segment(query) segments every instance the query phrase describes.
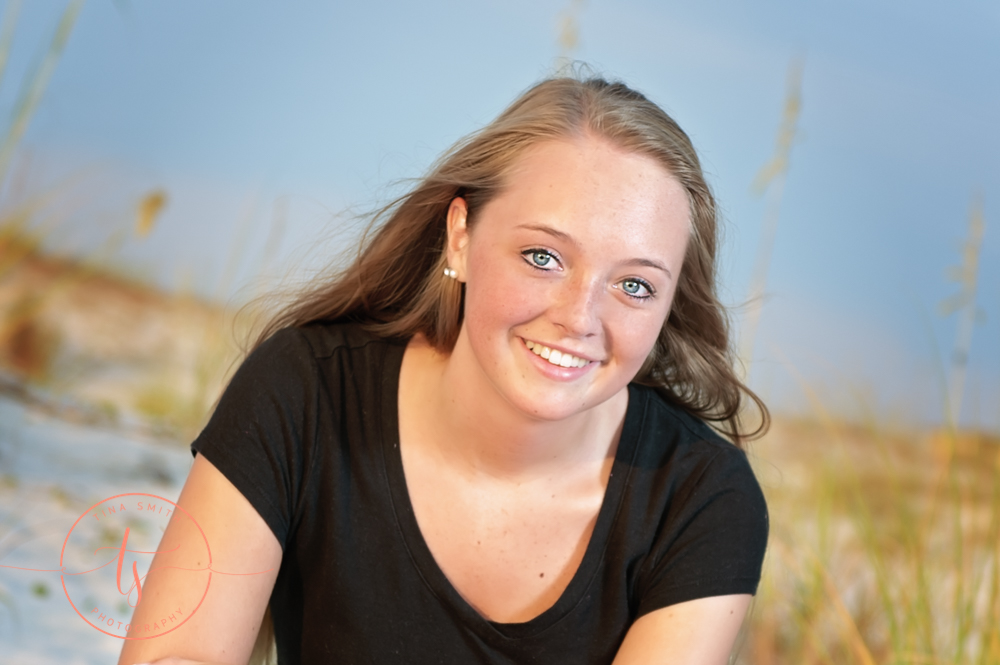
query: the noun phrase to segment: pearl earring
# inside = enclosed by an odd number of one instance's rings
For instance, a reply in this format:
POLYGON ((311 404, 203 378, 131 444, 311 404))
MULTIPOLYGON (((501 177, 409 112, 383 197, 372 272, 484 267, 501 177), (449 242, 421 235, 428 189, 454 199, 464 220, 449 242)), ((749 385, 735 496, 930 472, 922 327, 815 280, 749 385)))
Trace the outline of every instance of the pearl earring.
POLYGON ((444 274, 445 276, 453 279, 457 279, 457 273, 454 269, 449 267, 444 267, 444 274))

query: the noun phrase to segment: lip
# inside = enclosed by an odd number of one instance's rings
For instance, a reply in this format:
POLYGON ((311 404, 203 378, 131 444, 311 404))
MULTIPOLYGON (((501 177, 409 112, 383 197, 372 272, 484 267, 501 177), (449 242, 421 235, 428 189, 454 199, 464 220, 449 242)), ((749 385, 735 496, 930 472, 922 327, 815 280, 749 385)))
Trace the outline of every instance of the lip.
POLYGON ((593 370, 593 369, 601 363, 587 356, 576 353, 562 347, 544 344, 535 340, 528 340, 518 337, 522 349, 532 363, 546 376, 561 381, 575 380, 593 370), (588 361, 588 364, 582 367, 572 367, 566 368, 551 364, 545 359, 537 355, 526 346, 526 341, 544 345, 554 350, 569 354, 588 361))

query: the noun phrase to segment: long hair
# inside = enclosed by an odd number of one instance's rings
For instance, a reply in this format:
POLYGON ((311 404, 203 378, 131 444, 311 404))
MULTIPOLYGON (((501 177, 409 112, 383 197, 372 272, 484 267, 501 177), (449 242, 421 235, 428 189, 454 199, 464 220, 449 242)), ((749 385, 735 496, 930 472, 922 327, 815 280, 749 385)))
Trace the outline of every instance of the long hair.
POLYGON ((765 405, 736 375, 726 312, 716 295, 717 207, 690 139, 671 117, 644 96, 620 82, 564 77, 545 80, 526 91, 490 124, 463 139, 442 155, 412 190, 376 213, 352 263, 325 280, 310 285, 264 325, 253 347, 281 328, 300 326, 317 321, 353 321, 379 336, 405 339, 421 332, 439 351, 450 352, 458 336, 462 317, 463 287, 455 280, 444 278, 447 209, 457 195, 465 198, 469 210, 468 225, 473 228, 477 211, 503 189, 507 174, 527 148, 544 141, 592 135, 602 137, 623 149, 654 158, 681 183, 688 195, 692 222, 691 235, 669 315, 652 350, 634 381, 655 388, 663 397, 709 423, 738 445, 765 432, 770 419, 765 405), (744 427, 741 417, 750 402, 759 413, 755 429, 744 427))

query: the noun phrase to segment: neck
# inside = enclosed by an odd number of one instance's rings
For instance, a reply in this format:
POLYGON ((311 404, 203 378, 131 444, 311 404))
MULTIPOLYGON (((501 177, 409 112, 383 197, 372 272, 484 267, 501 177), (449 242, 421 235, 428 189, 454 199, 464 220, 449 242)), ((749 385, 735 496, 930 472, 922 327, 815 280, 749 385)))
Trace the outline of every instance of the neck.
POLYGON ((406 349, 415 382, 410 384, 420 392, 420 418, 426 425, 428 435, 424 445, 434 445, 443 463, 463 467, 467 472, 520 481, 586 467, 591 463, 603 464, 614 452, 627 400, 626 390, 607 402, 561 420, 553 421, 536 418, 515 408, 497 392, 477 364, 469 361, 467 346, 459 344, 451 355, 436 353, 423 338, 415 338, 406 349))

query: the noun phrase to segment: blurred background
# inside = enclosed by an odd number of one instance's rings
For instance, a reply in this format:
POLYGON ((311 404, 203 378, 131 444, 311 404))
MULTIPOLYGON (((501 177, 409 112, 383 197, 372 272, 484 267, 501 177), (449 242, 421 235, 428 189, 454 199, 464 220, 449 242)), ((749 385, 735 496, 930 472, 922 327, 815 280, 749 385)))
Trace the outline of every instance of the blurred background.
POLYGON ((802 4, 785 0, 681 2, 562 0, 297 3, 108 0, 8 2, 0 24, 0 561, 0 647, 18 662, 106 662, 121 644, 87 626, 64 601, 57 574, 17 571, 18 562, 53 556, 73 519, 107 491, 138 491, 137 482, 174 499, 191 459, 184 446, 196 434, 240 352, 238 341, 262 310, 260 296, 300 282, 354 246, 365 214, 398 194, 453 142, 488 122, 525 88, 577 61, 643 91, 676 118, 697 147, 725 217, 720 283, 749 378, 777 416, 774 429, 751 450, 772 510, 773 531, 764 582, 738 658, 745 663, 1000 663, 1000 149, 1000 4, 987 1, 802 4))

